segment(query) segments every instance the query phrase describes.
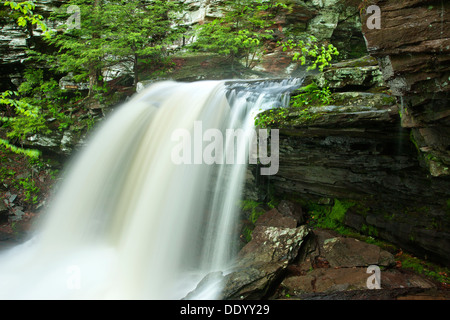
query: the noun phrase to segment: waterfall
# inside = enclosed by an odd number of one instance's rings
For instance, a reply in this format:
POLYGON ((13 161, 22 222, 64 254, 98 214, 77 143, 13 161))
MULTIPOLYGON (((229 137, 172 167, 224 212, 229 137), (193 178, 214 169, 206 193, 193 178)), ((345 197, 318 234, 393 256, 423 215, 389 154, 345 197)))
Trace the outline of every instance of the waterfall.
MULTIPOLYGON (((262 110, 288 105, 289 93, 302 83, 298 78, 280 81, 206 81, 187 83, 168 81, 153 84, 132 98, 102 122, 87 142, 86 148, 76 155, 67 167, 63 181, 36 231, 28 241, 0 254, 0 299, 180 299, 190 292, 205 275, 216 270, 226 270, 236 252, 238 202, 240 198, 248 161, 239 162, 239 159, 249 159, 250 141, 254 132, 254 116, 262 110), (219 148, 207 149, 219 139, 219 133, 241 133, 243 139, 225 139, 223 153, 219 148), (223 156, 233 154, 233 161, 224 160, 223 156)), ((220 286, 204 294, 202 298, 214 299, 220 291, 220 286)))

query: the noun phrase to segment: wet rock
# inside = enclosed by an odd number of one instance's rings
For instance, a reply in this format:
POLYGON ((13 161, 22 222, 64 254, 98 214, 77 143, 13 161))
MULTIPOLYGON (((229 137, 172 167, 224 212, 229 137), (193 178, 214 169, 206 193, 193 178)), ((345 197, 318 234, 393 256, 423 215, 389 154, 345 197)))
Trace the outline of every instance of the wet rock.
MULTIPOLYGON (((411 138, 410 131, 401 126, 401 107, 397 102, 397 98, 383 93, 353 91, 333 92, 334 102, 324 106, 310 106, 306 112, 295 108, 284 110, 284 115, 271 127, 280 129, 279 152, 280 150, 279 172, 266 181, 280 197, 294 197, 294 199, 308 199, 317 203, 322 199, 351 199, 357 206, 346 213, 344 223, 361 232, 370 227, 374 227, 378 237, 391 242, 423 258, 427 257, 441 263, 449 264, 450 250, 449 240, 450 230, 447 201, 450 197, 450 180, 443 175, 431 178, 428 171, 423 169, 417 157, 417 149, 411 138)), ((423 130, 422 134, 427 136, 430 144, 434 135, 423 130)), ((418 144, 422 145, 421 139, 418 144)))
POLYGON ((382 74, 378 66, 365 66, 363 67, 333 67, 320 74, 314 78, 318 85, 322 87, 328 85, 332 89, 342 89, 358 87, 362 89, 367 89, 375 87, 383 87, 384 85, 382 74))
POLYGON ((305 226, 301 226, 298 228, 284 228, 268 226, 257 226, 253 231, 252 236, 252 240, 239 252, 238 259, 240 265, 251 264, 256 261, 267 262, 292 261, 297 255, 303 240, 309 232, 308 228, 305 226))
POLYGON ((9 211, 4 202, 2 201, 0 201, 0 223, 7 222, 8 220, 9 211))
POLYGON ((295 259, 302 244, 309 231, 305 225, 298 228, 285 228, 257 226, 253 232, 252 239, 240 252, 238 257, 237 264, 233 272, 225 277, 225 283, 223 293, 223 299, 254 299, 266 297, 281 278, 288 264, 295 259))
POLYGON ((367 67, 376 67, 378 66, 378 62, 376 58, 372 57, 369 55, 365 55, 365 56, 353 59, 349 59, 340 61, 331 65, 331 68, 348 68, 367 67))
POLYGON ((367 289, 366 283, 369 275, 365 272, 366 268, 334 269, 328 269, 318 268, 320 269, 315 269, 302 276, 296 276, 288 277, 282 282, 281 286, 283 287, 284 293, 293 296, 306 293, 321 292, 331 292, 353 290, 362 290, 367 289))
POLYGON ((434 3, 424 0, 414 0, 395 2, 384 0, 375 0, 372 4, 379 6, 382 13, 382 29, 370 29, 363 23, 363 31, 369 53, 379 61, 384 80, 391 89, 394 95, 402 98, 402 126, 412 128, 418 151, 422 159, 421 165, 428 170, 432 176, 445 176, 450 175, 450 114, 448 102, 450 91, 450 29, 446 27, 449 23, 449 14, 444 14, 450 10, 450 2, 444 1, 434 3))
MULTIPOLYGON (((11 194, 13 195, 9 196, 8 201, 9 203, 13 203, 17 197, 17 195, 15 194, 11 194)), ((17 177, 17 179, 20 179, 20 177, 17 177)))
MULTIPOLYGON (((300 276, 291 276, 283 280, 280 290, 284 295, 306 297, 303 295, 315 293, 318 298, 320 293, 326 293, 351 292, 362 290, 369 291, 379 291, 368 288, 367 284, 368 280, 371 275, 366 268, 354 268, 334 268, 326 269, 320 268, 309 271, 306 275, 300 276)), ((393 269, 394 270, 382 270, 380 274, 380 291, 396 290, 406 288, 412 288, 429 289, 436 288, 436 285, 430 281, 418 275, 408 273, 393 269)))
POLYGON ((249 165, 246 171, 246 175, 244 185, 243 187, 242 198, 250 200, 257 201, 260 199, 260 195, 259 186, 255 178, 256 174, 254 173, 258 170, 257 166, 253 165, 249 165))
POLYGON ((16 207, 12 209, 12 216, 10 217, 11 221, 20 221, 22 220, 24 215, 25 215, 25 212, 23 211, 23 207, 16 207))
MULTIPOLYGON (((17 25, 17 22, 6 15, 2 15, 3 19, 0 34, 0 91, 7 90, 16 90, 23 80, 23 72, 27 66, 28 50, 33 49, 43 45, 41 37, 42 31, 40 27, 35 28, 31 31, 17 25)), ((59 7, 65 1, 47 0, 38 0, 33 2, 36 6, 34 13, 42 15, 49 29, 54 30, 63 23, 46 20, 50 13, 55 7, 59 7)))
POLYGON ((222 272, 207 275, 199 284, 195 290, 188 294, 186 298, 195 297, 199 294, 201 288, 206 286, 212 281, 223 288, 219 299, 260 299, 268 296, 277 285, 281 281, 287 267, 297 256, 302 243, 309 233, 309 229, 305 226, 294 228, 287 228, 259 225, 254 230, 252 234, 252 239, 239 253, 235 263, 228 274, 224 276, 222 272))
POLYGON ((328 87, 337 91, 354 91, 359 90, 359 92, 370 89, 387 89, 383 76, 377 61, 375 58, 365 55, 365 56, 353 59, 342 60, 329 66, 322 72, 314 74, 309 74, 306 78, 304 83, 307 84, 314 82, 320 87, 328 87))
POLYGON ((59 85, 61 89, 66 90, 80 90, 78 91, 84 90, 88 90, 89 88, 89 83, 80 83, 73 80, 73 73, 71 73, 67 75, 62 77, 59 81, 59 85))
POLYGON ((280 284, 275 298, 288 296, 305 298, 309 294, 309 298, 319 298, 323 293, 332 294, 343 292, 355 292, 363 290, 371 291, 373 287, 369 286, 373 272, 369 267, 378 267, 380 274, 378 281, 379 288, 385 290, 408 288, 418 288, 425 289, 436 288, 435 284, 429 280, 418 275, 399 269, 393 269, 395 262, 392 254, 374 245, 361 242, 356 239, 337 236, 331 231, 317 229, 313 231, 315 248, 303 257, 289 266, 286 276, 280 284))
POLYGON ((297 226, 301 225, 304 221, 303 211, 301 205, 298 204, 290 201, 285 200, 281 200, 277 208, 280 213, 285 216, 293 217, 297 222, 297 226))
POLYGON ((70 127, 62 131, 52 131, 48 134, 37 133, 30 136, 23 142, 23 147, 31 149, 36 149, 42 152, 42 156, 47 159, 56 166, 59 166, 70 157, 74 150, 76 150, 82 144, 83 132, 79 130, 70 127))
POLYGON ((227 300, 252 300, 261 299, 267 296, 275 283, 277 283, 282 276, 287 265, 287 261, 283 262, 276 262, 272 263, 262 262, 256 262, 253 264, 241 267, 224 278, 225 285, 220 298, 227 300))
POLYGON ((337 237, 325 240, 322 248, 322 255, 328 262, 330 267, 342 267, 346 268, 357 267, 367 267, 370 265, 387 266, 391 266, 395 264, 395 261, 393 255, 386 251, 381 249, 377 246, 365 243, 353 238, 347 238, 337 237))
POLYGON ((415 287, 413 288, 401 288, 381 290, 359 290, 343 291, 319 293, 308 293, 299 295, 293 298, 295 299, 304 300, 422 300, 424 297, 427 300, 448 300, 449 296, 447 292, 437 292, 433 289, 429 290, 415 287))
POLYGON ((256 226, 270 226, 288 228, 293 228, 297 227, 297 220, 292 216, 284 215, 279 212, 276 208, 273 209, 269 211, 268 211, 258 218, 257 223, 256 221, 256 226))

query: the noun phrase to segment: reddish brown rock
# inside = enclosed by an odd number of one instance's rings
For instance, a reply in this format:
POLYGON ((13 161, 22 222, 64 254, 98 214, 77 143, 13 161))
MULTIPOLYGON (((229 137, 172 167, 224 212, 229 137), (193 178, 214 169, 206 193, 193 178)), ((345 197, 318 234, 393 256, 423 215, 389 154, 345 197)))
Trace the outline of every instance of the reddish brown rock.
POLYGON ((432 176, 450 176, 450 108, 448 103, 450 91, 450 28, 449 1, 405 0, 398 1, 376 0, 370 3, 376 5, 381 9, 381 29, 370 29, 365 22, 369 16, 363 14, 363 31, 369 53, 378 59, 385 81, 390 87, 394 95, 401 97, 403 102, 402 115, 402 126, 412 128, 416 144, 423 157, 422 165, 430 171, 432 176), (432 137, 428 129, 426 137, 422 136, 424 128, 433 130, 432 137))
POLYGON ((286 216, 282 214, 275 208, 273 209, 268 211, 258 218, 257 223, 256 221, 256 226, 268 226, 288 228, 296 228, 297 224, 297 222, 293 216, 286 216))

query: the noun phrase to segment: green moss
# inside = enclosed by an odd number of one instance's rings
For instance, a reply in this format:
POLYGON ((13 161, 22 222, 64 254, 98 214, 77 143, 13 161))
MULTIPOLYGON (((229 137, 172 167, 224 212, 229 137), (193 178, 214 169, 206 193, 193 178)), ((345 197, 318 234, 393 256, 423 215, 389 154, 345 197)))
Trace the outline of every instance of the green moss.
POLYGON ((262 203, 252 200, 243 200, 240 204, 241 210, 245 216, 247 223, 243 226, 241 234, 245 242, 249 242, 252 238, 252 233, 256 222, 259 217, 264 214, 265 210, 261 208, 262 203))
POLYGON ((420 148, 415 138, 414 133, 411 129, 410 136, 410 140, 414 145, 417 151, 420 153, 420 148))
POLYGON ((396 97, 390 96, 388 97, 384 97, 382 100, 383 104, 390 105, 396 104, 397 102, 397 101, 396 97))
POLYGON ((352 212, 357 214, 365 218, 368 214, 371 209, 364 203, 363 202, 353 201, 354 205, 352 207, 352 212))
POLYGON ((344 220, 347 210, 355 204, 353 202, 345 201, 340 201, 337 199, 335 199, 335 202, 330 214, 329 218, 333 221, 338 224, 342 224, 344 220))
POLYGON ((355 203, 351 201, 335 199, 333 206, 327 205, 322 205, 314 203, 310 203, 307 207, 311 217, 310 222, 314 227, 329 229, 339 230, 345 233, 348 231, 344 224, 344 219, 348 209, 355 205, 355 203))
POLYGON ((450 276, 449 278, 450 271, 448 268, 423 260, 406 253, 402 253, 398 258, 402 268, 412 270, 417 273, 431 278, 447 286, 450 282, 450 276))
POLYGON ((264 210, 260 207, 262 203, 252 200, 243 200, 241 203, 241 210, 246 214, 249 221, 253 224, 254 224, 259 217, 260 216, 264 213, 264 210))
POLYGON ((361 227, 361 231, 365 234, 366 234, 370 236, 378 237, 378 231, 376 227, 369 225, 365 225, 365 224, 361 227))

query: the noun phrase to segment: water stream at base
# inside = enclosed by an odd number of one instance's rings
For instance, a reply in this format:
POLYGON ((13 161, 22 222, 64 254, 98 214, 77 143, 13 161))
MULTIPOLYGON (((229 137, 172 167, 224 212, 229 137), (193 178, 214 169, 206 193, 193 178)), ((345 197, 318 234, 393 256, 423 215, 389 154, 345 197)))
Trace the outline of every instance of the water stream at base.
MULTIPOLYGON (((259 111, 289 104, 289 93, 301 85, 300 78, 279 81, 205 81, 189 83, 165 82, 156 83, 135 96, 103 122, 89 140, 85 149, 75 156, 65 171, 63 182, 37 230, 28 241, 0 254, 0 299, 182 299, 209 272, 226 269, 233 259, 237 229, 237 205, 240 198, 246 171, 246 164, 210 164, 202 161, 203 149, 208 143, 202 133, 211 127, 221 131, 241 129, 246 139, 250 138, 254 128, 254 117, 259 111), (183 150, 175 156, 191 154, 192 164, 178 164, 174 161, 174 150, 183 150), (174 137, 174 132, 188 133, 192 140, 182 143, 174 137), (195 130, 200 125, 203 130, 200 134, 195 130)), ((234 150, 236 159, 248 159, 248 141, 238 139, 243 145, 230 145, 234 150)), ((215 299, 220 292, 220 286, 214 286, 196 298, 215 299)))

